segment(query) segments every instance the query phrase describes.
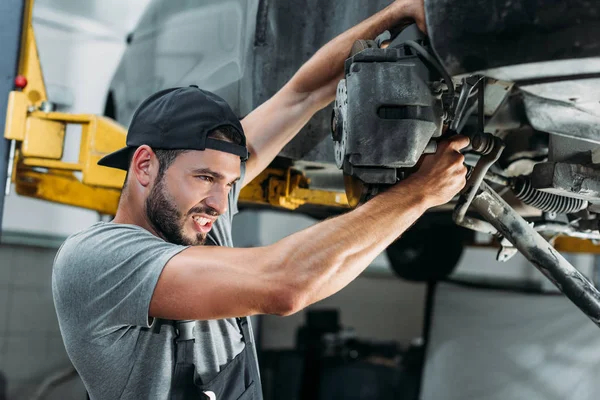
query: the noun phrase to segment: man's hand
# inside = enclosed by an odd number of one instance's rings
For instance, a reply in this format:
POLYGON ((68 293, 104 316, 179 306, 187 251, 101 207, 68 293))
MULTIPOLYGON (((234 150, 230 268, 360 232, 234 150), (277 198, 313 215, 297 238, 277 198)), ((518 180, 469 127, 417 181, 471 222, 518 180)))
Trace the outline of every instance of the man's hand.
POLYGON ((405 181, 409 181, 425 195, 428 206, 432 207, 444 204, 451 200, 465 185, 467 169, 464 164, 464 157, 459 151, 469 145, 469 139, 464 136, 455 136, 439 143, 436 153, 432 155, 425 155, 418 170, 405 181))
POLYGON ((403 18, 408 18, 414 21, 422 32, 426 33, 426 22, 424 8, 424 0, 395 0, 389 7, 396 16, 397 14, 397 19, 399 22, 403 18))

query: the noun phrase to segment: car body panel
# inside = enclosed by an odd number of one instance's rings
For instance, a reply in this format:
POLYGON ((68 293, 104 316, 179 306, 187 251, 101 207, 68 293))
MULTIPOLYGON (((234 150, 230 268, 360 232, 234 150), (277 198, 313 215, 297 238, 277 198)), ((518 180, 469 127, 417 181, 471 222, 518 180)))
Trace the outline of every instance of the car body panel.
POLYGON ((119 122, 128 125, 135 109, 142 99, 163 88, 194 84, 218 94, 225 98, 236 112, 240 113, 240 92, 244 76, 249 73, 251 50, 255 18, 249 18, 256 10, 259 0, 208 0, 201 3, 183 0, 161 1, 152 1, 137 27, 129 37, 130 43, 110 85, 116 108, 116 115, 119 122))

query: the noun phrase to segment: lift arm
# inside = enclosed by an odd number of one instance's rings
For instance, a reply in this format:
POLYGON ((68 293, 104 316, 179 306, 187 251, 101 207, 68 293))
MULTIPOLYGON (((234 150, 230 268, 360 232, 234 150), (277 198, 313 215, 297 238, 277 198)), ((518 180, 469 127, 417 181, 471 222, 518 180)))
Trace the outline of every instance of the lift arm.
POLYGON ((10 143, 7 190, 14 182, 17 194, 95 210, 104 214, 115 214, 125 173, 99 166, 95 163, 105 154, 125 145, 126 132, 124 128, 107 118, 89 114, 72 114, 51 112, 38 55, 35 37, 31 21, 32 15, 32 1, 26 1, 24 31, 16 84, 22 90, 14 90, 9 93, 4 136, 10 143), (62 162, 67 125, 79 125, 81 130, 81 142, 78 163, 62 162))

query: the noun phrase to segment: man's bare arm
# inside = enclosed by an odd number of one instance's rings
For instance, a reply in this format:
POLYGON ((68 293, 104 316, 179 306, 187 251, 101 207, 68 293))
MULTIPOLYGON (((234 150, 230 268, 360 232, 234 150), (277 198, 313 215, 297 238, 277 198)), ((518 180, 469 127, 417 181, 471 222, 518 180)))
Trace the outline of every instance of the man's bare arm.
POLYGON ((245 249, 200 246, 187 249, 169 261, 161 274, 150 305, 150 316, 169 319, 214 319, 257 314, 289 315, 340 290, 358 276, 372 261, 381 252, 418 219, 427 208, 447 202, 464 186, 466 169, 462 163, 464 158, 458 151, 469 143, 466 138, 457 137, 439 146, 438 154, 426 157, 417 173, 353 211, 333 219, 322 222, 269 246, 245 249))
POLYGON ((325 107, 334 100, 338 81, 343 78, 344 63, 354 42, 359 39, 372 39, 382 32, 409 20, 414 20, 424 29, 424 21, 423 0, 396 0, 388 7, 335 38, 325 45, 304 64, 284 87, 271 98, 245 117, 242 122, 251 156, 247 163, 244 185, 248 183, 264 170, 285 145, 293 138, 317 111, 325 107))

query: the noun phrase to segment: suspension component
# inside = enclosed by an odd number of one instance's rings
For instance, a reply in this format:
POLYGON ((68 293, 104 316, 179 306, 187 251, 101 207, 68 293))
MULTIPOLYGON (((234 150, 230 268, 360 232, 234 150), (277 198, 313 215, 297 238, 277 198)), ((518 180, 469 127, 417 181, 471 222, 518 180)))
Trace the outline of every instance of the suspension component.
POLYGON ((492 134, 483 132, 479 132, 474 135, 471 139, 470 144, 473 151, 482 155, 488 155, 493 151, 495 142, 494 136, 492 134))
POLYGON ((573 213, 581 210, 587 208, 588 202, 584 200, 554 194, 541 191, 533 187, 529 176, 520 176, 511 181, 511 187, 516 197, 524 203, 541 210, 545 212, 551 212, 559 214, 564 214, 573 213))
POLYGON ((600 326, 600 292, 575 268, 556 250, 526 221, 483 181, 479 191, 472 201, 473 209, 492 225, 511 243, 563 293, 597 325, 600 326))

